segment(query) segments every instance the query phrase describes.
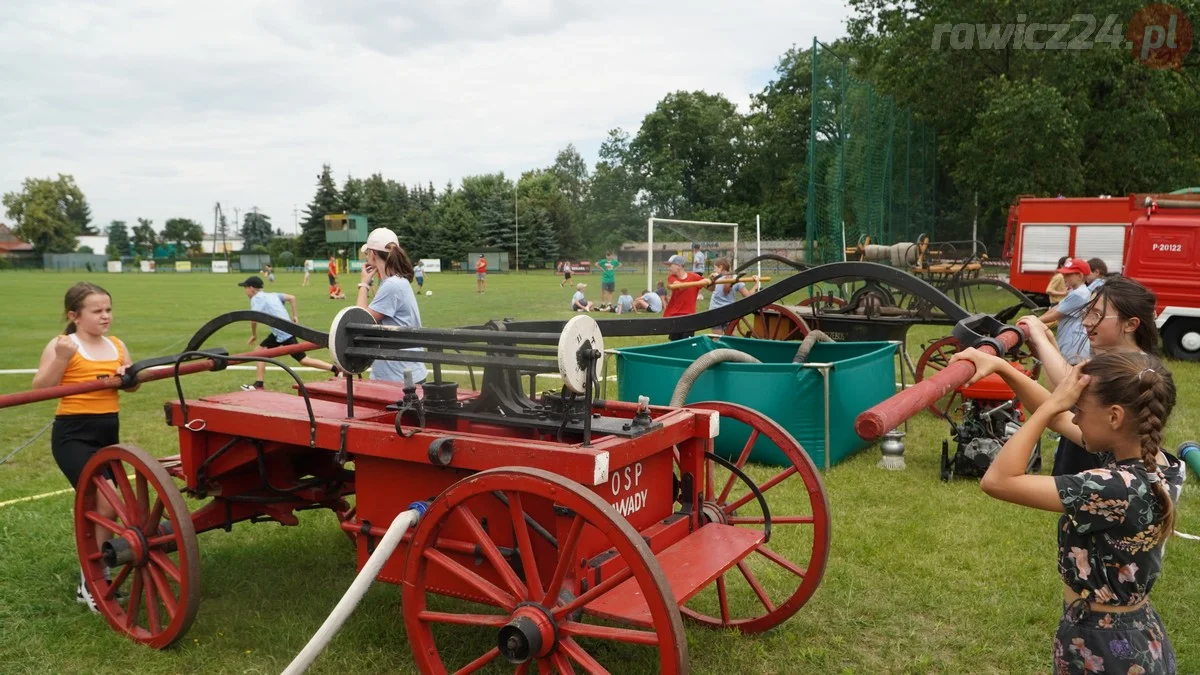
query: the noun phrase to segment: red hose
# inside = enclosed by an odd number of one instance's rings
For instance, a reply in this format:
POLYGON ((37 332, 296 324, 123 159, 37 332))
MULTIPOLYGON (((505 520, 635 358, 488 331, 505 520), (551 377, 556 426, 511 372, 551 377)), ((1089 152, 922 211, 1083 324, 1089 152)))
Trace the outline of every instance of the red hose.
MULTIPOLYGON (((0 409, 30 403, 107 389, 116 389, 121 387, 121 377, 111 377, 92 381, 49 387, 4 395, 0 395, 0 409)), ((294 344, 268 349, 259 348, 252 351, 227 357, 228 362, 238 362, 240 357, 250 356, 271 358, 301 352, 316 350, 323 347, 310 342, 294 344)), ((141 383, 173 377, 175 372, 173 366, 168 365, 145 370, 138 373, 137 381, 141 383)), ((216 363, 210 359, 182 363, 179 369, 180 375, 212 370, 216 363)))
MULTIPOLYGON (((859 415, 855 423, 855 431, 863 439, 869 442, 875 441, 939 399, 965 384, 975 374, 975 365, 969 361, 956 361, 928 379, 923 380, 883 401, 859 415)), ((1003 331, 997 339, 1008 350, 1017 345, 1017 334, 1012 331, 1003 331)), ((989 345, 982 345, 978 350, 995 356, 995 350, 989 345)))

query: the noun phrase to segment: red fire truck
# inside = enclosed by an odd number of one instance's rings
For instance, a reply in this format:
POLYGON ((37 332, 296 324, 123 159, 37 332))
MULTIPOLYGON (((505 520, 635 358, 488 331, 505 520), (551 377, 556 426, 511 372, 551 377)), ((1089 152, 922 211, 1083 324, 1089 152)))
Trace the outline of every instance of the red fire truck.
POLYGON ((1200 360, 1200 258, 1196 247, 1200 244, 1200 195, 1173 194, 1169 195, 1130 195, 1125 198, 1067 198, 1049 199, 1021 197, 1010 209, 1003 254, 1010 260, 1010 284, 1025 293, 1048 304, 1045 289, 1061 256, 1104 259, 1110 273, 1121 273, 1142 283, 1157 294, 1157 323, 1167 354, 1179 359, 1200 360))

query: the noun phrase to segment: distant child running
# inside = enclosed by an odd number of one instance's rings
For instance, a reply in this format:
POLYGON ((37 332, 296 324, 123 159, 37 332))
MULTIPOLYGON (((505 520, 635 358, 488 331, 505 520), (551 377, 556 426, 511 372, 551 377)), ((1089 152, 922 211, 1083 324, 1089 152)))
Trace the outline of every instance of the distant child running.
MULTIPOLYGON (((411 282, 414 276, 413 266, 405 251, 399 244, 396 234, 388 228, 376 228, 359 251, 366 256, 358 289, 356 305, 367 310, 380 325, 417 328, 421 327, 421 317, 411 282), (368 291, 370 283, 378 275, 381 285, 372 300, 368 301, 368 291)), ((428 375, 424 362, 398 362, 379 359, 371 365, 371 378, 375 380, 403 381, 405 371, 410 371, 414 384, 422 384, 428 375)), ((424 351, 417 347, 407 349, 411 351, 424 351)))
POLYGON ((484 254, 480 254, 477 260, 475 267, 477 283, 477 291, 481 294, 485 293, 486 287, 487 262, 484 254))
POLYGON ((602 271, 601 282, 602 291, 601 294, 601 308, 603 309, 612 304, 615 288, 615 274, 621 263, 616 259, 615 252, 609 251, 604 259, 599 260, 596 264, 602 271))
POLYGON ((587 301, 584 292, 587 284, 581 282, 576 285, 576 291, 572 297, 571 308, 574 311, 581 311, 588 312, 592 311, 594 307, 593 303, 587 301))
POLYGON ((569 260, 564 260, 561 265, 561 269, 564 278, 560 283, 560 288, 566 285, 570 284, 572 276, 571 264, 569 260))
POLYGON ((265 264, 263 271, 269 283, 274 284, 275 278, 273 271, 273 267, 269 264, 265 264))
MULTIPOLYGON (((685 261, 681 255, 673 255, 668 261, 670 272, 668 279, 668 286, 672 289, 663 314, 663 318, 695 314, 697 298, 700 289, 699 286, 679 287, 678 284, 700 281, 704 280, 701 276, 693 272, 688 272, 683 269, 685 261)), ((693 336, 692 332, 671 333, 668 339, 673 341, 687 338, 693 336)))
MULTIPOLYGON (((250 301, 251 310, 268 314, 295 323, 299 323, 295 296, 281 293, 263 292, 263 280, 257 276, 252 276, 236 285, 243 288, 250 301), (292 310, 290 314, 284 306, 284 302, 290 303, 292 310)), ((258 345, 265 349, 298 344, 298 340, 292 335, 280 329, 271 327, 270 334, 258 345)), ((291 353, 292 358, 304 366, 330 371, 336 375, 338 371, 335 366, 317 359, 308 357, 306 352, 291 353)), ((240 389, 247 391, 263 390, 266 362, 256 362, 256 381, 252 384, 243 384, 240 389)), ((250 322, 251 334, 247 344, 257 343, 257 322, 250 322)))
POLYGON ((621 294, 617 299, 615 310, 616 314, 630 313, 635 311, 634 306, 634 300, 626 288, 621 288, 621 294))
POLYGON ((312 260, 306 260, 304 264, 304 274, 302 284, 302 286, 308 286, 310 282, 310 278, 313 268, 313 264, 312 260))
POLYGON ((425 273, 424 266, 422 261, 418 261, 413 269, 415 280, 418 286, 418 289, 423 289, 423 286, 425 278, 425 273))
MULTIPOLYGON (((50 340, 44 349, 32 382, 33 389, 94 381, 99 378, 120 377, 132 363, 129 351, 121 340, 107 335, 113 318, 111 297, 102 287, 81 281, 70 288, 64 298, 65 313, 68 323, 63 333, 50 340)), ((59 400, 52 429, 51 448, 54 459, 71 486, 77 488, 83 469, 95 453, 105 447, 119 443, 119 402, 117 389, 104 389, 99 391, 63 397, 59 400)), ((81 569, 81 578, 76 590, 76 600, 98 614, 92 592, 108 590, 107 568, 98 564, 87 570, 81 569)), ((114 509, 102 495, 97 498, 97 512, 110 520, 115 518, 114 509)), ((105 542, 113 536, 109 530, 96 524, 95 533, 98 542, 105 542)))

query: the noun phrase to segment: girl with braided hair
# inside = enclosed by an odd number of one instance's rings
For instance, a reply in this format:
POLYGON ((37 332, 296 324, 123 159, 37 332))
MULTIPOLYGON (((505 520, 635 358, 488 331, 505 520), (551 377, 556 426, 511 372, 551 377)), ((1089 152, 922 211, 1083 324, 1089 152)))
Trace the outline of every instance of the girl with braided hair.
MULTIPOLYGON (((1155 355, 1159 353, 1159 339, 1155 321, 1156 295, 1137 281, 1123 276, 1106 277, 1105 283, 1098 287, 1084 311, 1082 322, 1093 354, 1112 352, 1142 352, 1155 355)), ((1057 386, 1070 370, 1070 365, 1060 352, 1050 329, 1035 317, 1024 317, 1017 322, 1028 334, 1031 348, 1042 364, 1051 389, 1057 386)), ((1062 437, 1054 457, 1052 475, 1072 474, 1103 466, 1098 454, 1088 452, 1066 437, 1062 437)))
POLYGON ((1064 585, 1064 611, 1054 642, 1054 673, 1104 672, 1109 673, 1175 674, 1175 655, 1162 623, 1148 598, 1161 569, 1165 540, 1172 532, 1183 476, 1181 461, 1161 449, 1164 427, 1177 399, 1171 373, 1156 356, 1137 351, 1106 352, 1071 369, 1052 394, 996 356, 968 348, 952 360, 969 360, 977 367, 972 382, 994 372, 1001 375, 1032 414, 1024 425, 1004 446, 981 481, 981 488, 992 497, 1033 508, 1062 513, 1058 523, 1058 569, 1064 585), (1036 441, 1048 426, 1092 453, 1105 454, 1104 467, 1062 476, 1026 475, 1025 470, 1036 441))

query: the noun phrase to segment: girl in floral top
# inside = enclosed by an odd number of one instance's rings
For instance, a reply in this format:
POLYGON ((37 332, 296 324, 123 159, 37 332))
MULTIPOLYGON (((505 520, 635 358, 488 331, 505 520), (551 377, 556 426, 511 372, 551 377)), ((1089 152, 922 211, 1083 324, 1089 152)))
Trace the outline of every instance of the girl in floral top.
POLYGON ((1161 450, 1163 429, 1177 398, 1172 376, 1158 358, 1141 352, 1109 352, 1071 369, 1052 394, 996 356, 968 349, 954 357, 977 365, 973 381, 994 372, 1002 376, 1032 414, 1026 423, 1006 444, 982 479, 981 488, 993 498, 1063 514, 1058 523, 1058 569, 1064 584, 1064 612, 1054 642, 1054 673, 1175 674, 1175 655, 1161 620, 1147 599, 1161 570, 1165 539, 1171 534, 1184 473, 1179 460, 1161 450), (1106 466, 1071 475, 1053 476, 1026 475, 1025 470, 1036 441, 1048 426, 1094 453, 1107 453, 1106 466))

